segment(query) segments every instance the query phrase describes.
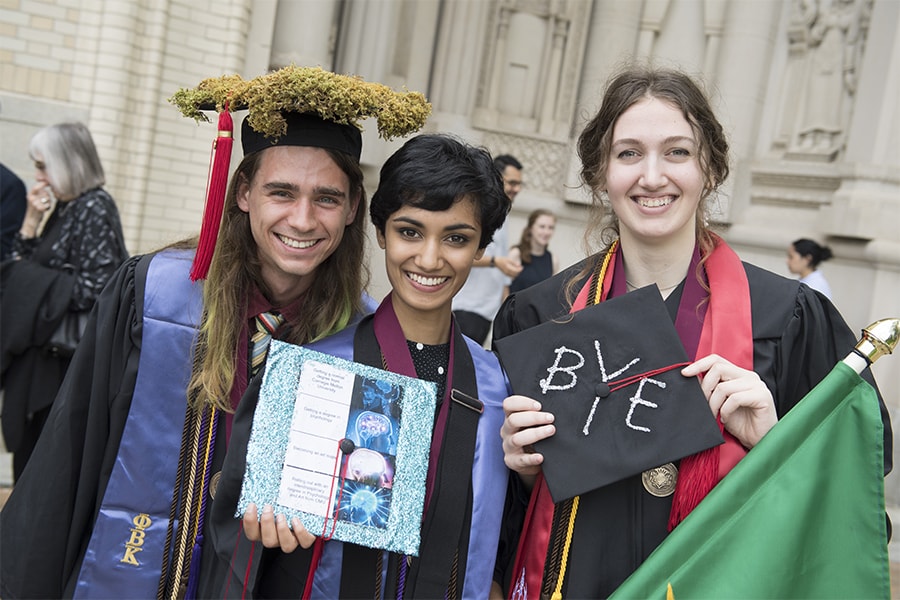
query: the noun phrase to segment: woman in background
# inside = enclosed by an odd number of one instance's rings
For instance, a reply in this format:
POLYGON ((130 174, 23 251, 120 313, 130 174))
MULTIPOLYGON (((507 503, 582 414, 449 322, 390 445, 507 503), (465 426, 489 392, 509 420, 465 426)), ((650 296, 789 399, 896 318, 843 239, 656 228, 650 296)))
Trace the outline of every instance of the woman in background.
POLYGON ((832 299, 831 288, 823 274, 817 269, 820 263, 832 257, 832 252, 829 247, 820 245, 813 240, 802 238, 793 242, 788 251, 787 265, 790 272, 800 276, 799 282, 806 284, 813 289, 823 294, 830 300, 832 299))
POLYGON ((509 256, 511 260, 521 263, 523 268, 519 275, 510 283, 509 293, 515 293, 550 277, 558 271, 558 262, 548 250, 548 246, 555 230, 556 222, 556 217, 551 211, 543 209, 537 209, 530 214, 526 226, 523 230, 520 242, 511 249, 509 256))
POLYGON ((28 191, 26 215, 14 240, 11 258, 2 265, 2 336, 0 366, 0 384, 3 388, 2 429, 7 449, 13 453, 14 476, 17 480, 29 457, 65 374, 74 348, 49 343, 69 314, 87 315, 101 291, 116 269, 128 257, 119 216, 114 200, 102 187, 105 182, 104 171, 89 130, 82 123, 62 123, 39 130, 30 141, 29 154, 35 165, 37 183, 28 191))

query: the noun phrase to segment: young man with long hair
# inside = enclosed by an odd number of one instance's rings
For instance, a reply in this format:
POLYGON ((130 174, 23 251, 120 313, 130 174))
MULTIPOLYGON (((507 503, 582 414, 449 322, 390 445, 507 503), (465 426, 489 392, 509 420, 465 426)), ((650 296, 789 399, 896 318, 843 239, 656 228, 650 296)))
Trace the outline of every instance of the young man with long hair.
POLYGON ((267 338, 305 343, 338 331, 362 315, 366 273, 363 260, 366 201, 359 163, 361 140, 357 119, 376 116, 383 137, 408 134, 422 126, 430 109, 421 94, 392 92, 384 87, 317 69, 290 67, 245 82, 237 75, 210 80, 173 98, 187 116, 199 117, 201 108, 250 110, 241 130, 244 159, 231 179, 208 272, 191 268, 197 256, 205 256, 204 243, 189 242, 127 261, 104 290, 46 425, 47 431, 2 514, 2 597, 195 597, 208 534, 204 517, 213 507, 221 464, 230 438, 232 413, 260 366, 267 338), (392 103, 373 102, 392 94, 392 103))

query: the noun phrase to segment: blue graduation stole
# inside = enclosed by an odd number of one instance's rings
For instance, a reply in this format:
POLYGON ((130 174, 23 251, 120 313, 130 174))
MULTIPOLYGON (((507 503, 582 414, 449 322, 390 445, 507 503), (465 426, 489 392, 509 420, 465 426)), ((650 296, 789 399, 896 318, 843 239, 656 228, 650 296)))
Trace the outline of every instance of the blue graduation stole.
POLYGON ((188 275, 193 253, 188 251, 167 251, 153 257, 148 270, 143 298, 141 353, 133 397, 117 457, 106 488, 83 562, 74 594, 74 598, 156 598, 160 579, 187 403, 186 392, 191 372, 191 353, 202 311, 202 286, 191 282, 188 275))

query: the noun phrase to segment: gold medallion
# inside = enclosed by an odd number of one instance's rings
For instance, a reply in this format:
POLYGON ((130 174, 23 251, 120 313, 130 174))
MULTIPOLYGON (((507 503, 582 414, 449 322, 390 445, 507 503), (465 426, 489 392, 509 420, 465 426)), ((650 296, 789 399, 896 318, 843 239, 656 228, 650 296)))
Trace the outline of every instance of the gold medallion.
POLYGON ((220 481, 221 477, 221 470, 212 475, 209 484, 209 492, 210 498, 214 500, 216 495, 218 485, 220 481))
POLYGON ((647 492, 656 497, 665 497, 674 493, 677 481, 678 473, 678 469, 672 462, 647 470, 642 473, 642 483, 647 492))

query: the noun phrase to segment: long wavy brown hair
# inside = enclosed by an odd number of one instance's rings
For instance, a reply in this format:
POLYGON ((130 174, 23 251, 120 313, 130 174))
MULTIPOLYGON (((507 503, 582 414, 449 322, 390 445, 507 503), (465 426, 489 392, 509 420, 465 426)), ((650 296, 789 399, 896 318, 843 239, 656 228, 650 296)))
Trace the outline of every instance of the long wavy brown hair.
POLYGON ((532 245, 533 235, 531 230, 538 218, 542 216, 550 216, 556 221, 556 216, 552 211, 545 209, 536 209, 530 213, 525 227, 522 232, 520 241, 516 246, 520 252, 520 259, 523 264, 527 264, 532 262, 532 245))
POLYGON ((619 235, 617 218, 604 201, 607 170, 611 151, 613 131, 618 118, 633 105, 645 98, 655 98, 669 103, 680 110, 690 125, 699 144, 699 163, 705 182, 700 204, 695 216, 697 240, 703 256, 699 269, 714 246, 716 237, 707 221, 711 199, 729 174, 728 143, 722 127, 715 115, 705 93, 689 75, 674 69, 632 65, 615 74, 609 81, 599 110, 579 136, 577 147, 582 164, 581 175, 583 182, 590 188, 593 200, 589 221, 585 233, 585 246, 589 249, 600 246, 602 251, 586 263, 584 268, 566 284, 566 293, 570 306, 577 292, 577 283, 594 270, 611 244, 619 235))
MULTIPOLYGON (((197 405, 208 404, 227 411, 232 411, 229 398, 233 382, 240 334, 248 317, 248 302, 253 285, 269 298, 269 290, 262 278, 257 246, 252 236, 249 218, 237 205, 237 195, 242 185, 252 183, 261 163, 261 151, 244 158, 233 175, 227 192, 222 222, 208 276, 203 289, 204 311, 194 352, 194 364, 187 394, 197 405)), ((285 324, 289 327, 283 339, 294 344, 308 343, 343 329, 354 315, 362 310, 362 294, 368 282, 369 274, 364 258, 365 246, 366 196, 363 184, 363 175, 358 163, 346 154, 325 149, 350 179, 350 198, 359 198, 355 220, 345 228, 343 239, 335 251, 316 269, 315 282, 306 293, 302 319, 285 324)))

